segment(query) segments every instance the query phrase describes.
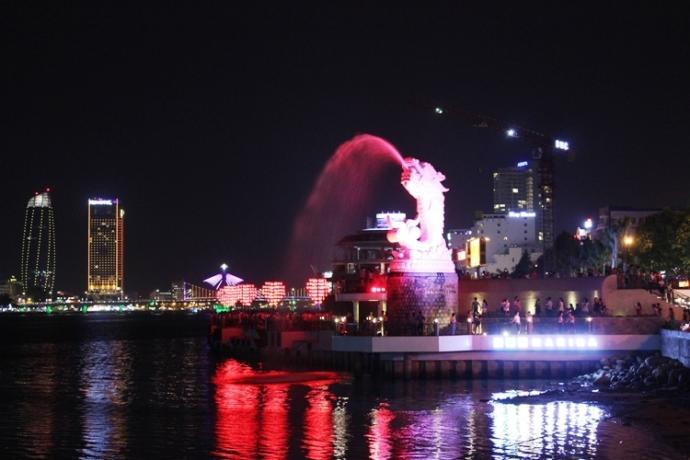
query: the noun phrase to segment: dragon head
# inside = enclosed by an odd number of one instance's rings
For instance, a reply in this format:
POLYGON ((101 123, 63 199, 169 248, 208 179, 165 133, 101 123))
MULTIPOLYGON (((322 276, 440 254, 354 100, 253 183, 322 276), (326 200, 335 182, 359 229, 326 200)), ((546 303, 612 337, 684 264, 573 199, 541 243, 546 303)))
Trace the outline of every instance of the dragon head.
POLYGON ((403 167, 403 171, 401 175, 401 183, 411 196, 417 199, 423 196, 434 195, 440 193, 444 193, 449 190, 441 184, 446 178, 444 174, 435 170, 435 168, 429 163, 420 161, 417 159, 408 157, 404 159, 403 167))

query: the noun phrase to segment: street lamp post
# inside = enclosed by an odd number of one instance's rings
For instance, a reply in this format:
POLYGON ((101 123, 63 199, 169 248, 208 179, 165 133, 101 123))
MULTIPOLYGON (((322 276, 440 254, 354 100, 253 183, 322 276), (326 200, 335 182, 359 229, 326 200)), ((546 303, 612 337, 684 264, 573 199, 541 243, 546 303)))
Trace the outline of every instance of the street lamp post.
POLYGON ((627 264, 629 263, 630 251, 631 246, 633 245, 635 241, 633 236, 629 235, 625 235, 622 240, 623 245, 625 249, 623 265, 623 271, 625 272, 627 269, 627 264))

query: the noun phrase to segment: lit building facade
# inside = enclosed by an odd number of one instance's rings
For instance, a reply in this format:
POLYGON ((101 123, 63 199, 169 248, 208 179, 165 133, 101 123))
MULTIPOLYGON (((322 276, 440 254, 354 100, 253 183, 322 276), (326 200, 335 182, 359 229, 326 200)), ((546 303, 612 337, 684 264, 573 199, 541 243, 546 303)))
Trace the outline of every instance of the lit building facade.
POLYGON ((48 189, 41 193, 37 193, 29 200, 26 208, 22 241, 20 282, 23 286, 23 295, 34 298, 39 300, 51 298, 54 289, 56 266, 56 248, 54 214, 51 197, 48 189))
POLYGON ((88 199, 88 265, 87 294, 95 298, 123 298, 124 262, 124 211, 120 206, 119 199, 88 199))
POLYGON ((15 276, 11 276, 5 281, 0 284, 0 295, 6 295, 15 301, 22 295, 23 291, 23 287, 21 283, 15 276))
POLYGON ((518 163, 518 166, 514 167, 500 169, 493 174, 493 211, 496 213, 506 213, 512 211, 535 211, 535 173, 528 161, 518 163))
POLYGON ((449 232, 448 237, 454 253, 454 259, 457 268, 460 272, 466 267, 479 267, 481 271, 485 271, 489 273, 512 272, 519 261, 523 251, 527 251, 532 261, 536 261, 542 254, 542 248, 537 236, 536 212, 527 211, 511 211, 506 213, 492 213, 484 214, 482 218, 476 221, 474 226, 467 230, 459 230, 454 233, 449 232), (477 249, 479 245, 472 251, 472 243, 482 239, 482 252, 481 263, 477 249), (475 262, 470 262, 470 252, 474 257, 475 262))

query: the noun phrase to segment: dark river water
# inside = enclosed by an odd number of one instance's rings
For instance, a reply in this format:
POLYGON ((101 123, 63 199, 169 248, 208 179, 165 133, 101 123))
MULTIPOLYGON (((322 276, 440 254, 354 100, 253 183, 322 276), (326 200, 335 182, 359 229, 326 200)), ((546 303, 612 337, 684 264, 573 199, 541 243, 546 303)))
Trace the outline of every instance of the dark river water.
POLYGON ((434 381, 400 382, 351 379, 347 376, 325 371, 312 373, 265 371, 256 362, 252 365, 210 355, 206 342, 206 318, 201 315, 92 315, 69 317, 0 317, 0 457, 5 458, 348 458, 353 459, 376 458, 659 458, 671 455, 655 447, 646 431, 610 422, 606 408, 586 403, 506 404, 495 399, 518 390, 540 390, 559 383, 542 381, 434 381))

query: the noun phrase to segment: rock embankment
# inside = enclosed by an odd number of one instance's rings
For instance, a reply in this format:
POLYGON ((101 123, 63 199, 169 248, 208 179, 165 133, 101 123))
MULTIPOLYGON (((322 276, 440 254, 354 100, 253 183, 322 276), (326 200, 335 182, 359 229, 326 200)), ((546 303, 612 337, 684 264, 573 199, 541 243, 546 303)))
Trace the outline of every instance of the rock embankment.
POLYGON ((635 391, 662 388, 690 389, 690 369, 683 366, 679 361, 658 355, 648 356, 637 356, 629 355, 621 357, 605 358, 600 361, 601 368, 592 373, 576 377, 574 381, 583 386, 588 386, 615 391, 635 391))

